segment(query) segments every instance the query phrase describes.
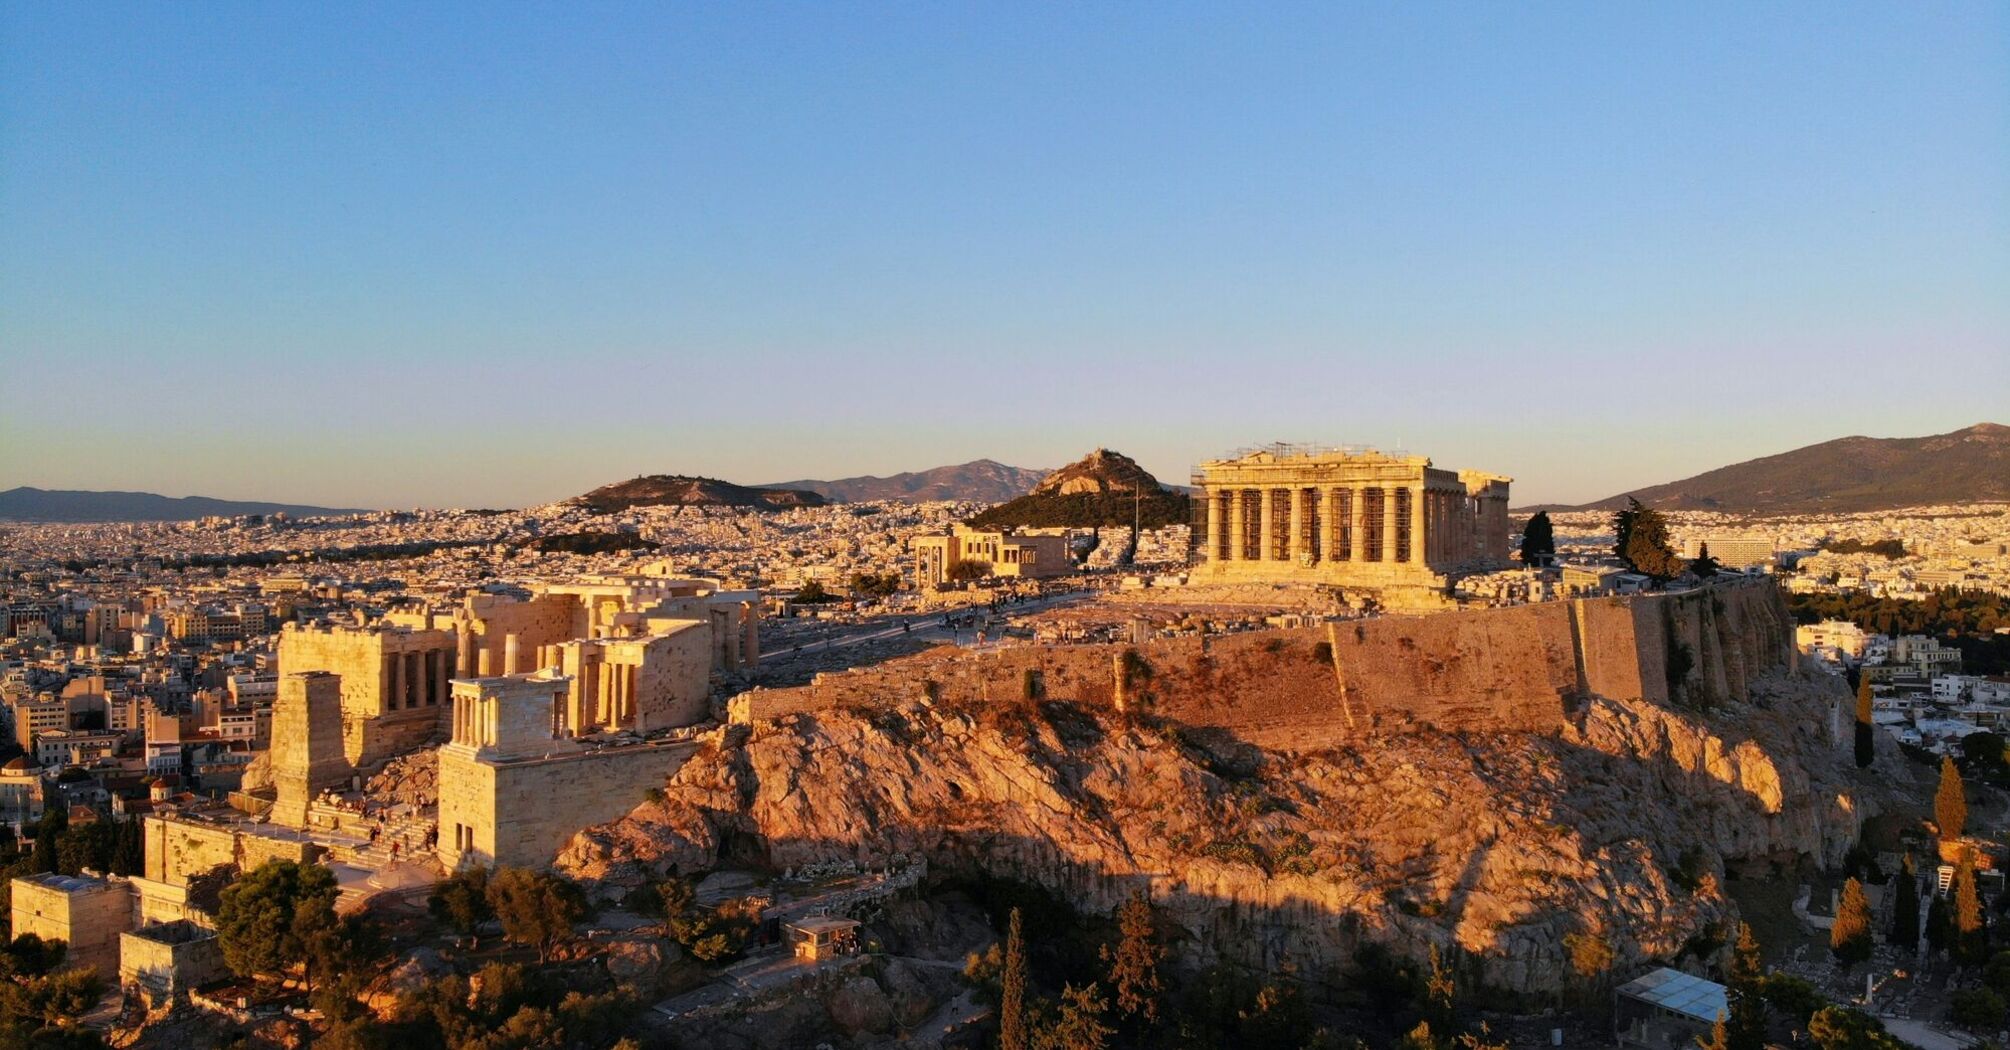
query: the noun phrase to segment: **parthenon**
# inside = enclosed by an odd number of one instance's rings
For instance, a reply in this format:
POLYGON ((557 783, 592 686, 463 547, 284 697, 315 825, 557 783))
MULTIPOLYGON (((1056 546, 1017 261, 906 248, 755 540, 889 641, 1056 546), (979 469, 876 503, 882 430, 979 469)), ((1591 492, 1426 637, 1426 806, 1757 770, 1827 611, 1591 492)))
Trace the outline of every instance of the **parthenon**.
POLYGON ((1372 587, 1442 587, 1448 576, 1504 566, 1509 552, 1509 477, 1489 473, 1435 468, 1428 457, 1389 455, 1369 449, 1274 445, 1198 465, 1193 479, 1207 516, 1197 577, 1219 581, 1294 582, 1372 587))

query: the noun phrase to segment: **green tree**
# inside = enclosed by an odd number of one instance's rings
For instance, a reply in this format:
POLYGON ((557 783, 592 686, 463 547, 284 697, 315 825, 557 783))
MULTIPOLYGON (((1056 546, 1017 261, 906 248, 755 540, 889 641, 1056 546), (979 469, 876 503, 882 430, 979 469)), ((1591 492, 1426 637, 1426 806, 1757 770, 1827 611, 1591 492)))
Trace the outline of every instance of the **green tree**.
POLYGON ((1956 867, 1952 885, 1955 950, 1959 959, 1966 964, 1979 965, 1986 962, 1988 954, 1988 938, 1985 914, 1981 906, 1977 889, 1973 855, 1964 849, 1956 867))
POLYGON ((1547 511, 1539 511, 1532 515, 1524 528, 1519 554, 1520 559, 1524 564, 1532 566, 1548 565, 1554 560, 1555 546, 1553 525, 1547 511))
POLYGON ((583 897, 571 883, 550 874, 504 866, 495 871, 488 882, 488 900, 510 941, 536 947, 540 964, 549 961, 550 952, 560 940, 570 936, 574 924, 585 916, 583 897))
POLYGON ((1615 514, 1613 521, 1615 533, 1615 553, 1633 570, 1664 582, 1680 574, 1684 566, 1670 544, 1668 523, 1662 512, 1642 506, 1637 499, 1629 497, 1628 506, 1615 514))
POLYGON ((1957 947, 1954 926, 1946 897, 1935 891, 1929 902, 1925 934, 1930 949, 1935 952, 1948 952, 1957 947))
POLYGON ((1808 980, 1785 973, 1773 973, 1762 980, 1762 995, 1770 1008, 1779 1012, 1797 1027, 1806 1028, 1815 1012, 1827 1005, 1827 1001, 1808 980))
POLYGON ((2002 1025, 2006 1009, 2004 999, 1992 990, 1981 988, 1959 990, 1950 995, 1950 1015, 1955 1022, 1967 1028, 1978 1030, 1994 1030, 2002 1025))
POLYGON ((1872 686, 1867 678, 1860 682, 1857 694, 1855 728, 1855 761, 1859 768, 1869 768, 1874 758, 1874 728, 1872 686))
POLYGON ((495 911, 488 898, 489 870, 479 865, 456 872, 436 885, 428 900, 428 907, 431 914, 448 924, 463 936, 475 937, 481 924, 495 918, 495 911))
POLYGON ((803 605, 828 603, 835 600, 835 596, 831 595, 818 580, 811 580, 804 583, 792 600, 794 604, 803 605))
POLYGON ((1838 911, 1831 929, 1831 946, 1833 954, 1840 964, 1848 966, 1868 960, 1872 949, 1870 905, 1858 879, 1852 878, 1845 882, 1838 911))
POLYGON ((1717 559, 1710 555, 1707 542, 1699 543, 1698 556, 1694 559, 1688 562, 1686 568, 1700 579, 1708 579, 1720 574, 1721 566, 1717 559))
POLYGON ((1818 1050, 1904 1050, 1904 1045, 1888 1035, 1877 1019, 1859 1010, 1831 1005, 1818 1010, 1809 1021, 1808 1034, 1818 1050))
POLYGON ((1147 1025, 1155 1023, 1159 1016, 1159 1002, 1164 990, 1158 966, 1168 953, 1156 940, 1154 909, 1143 893, 1138 893, 1118 909, 1119 940, 1116 946, 1104 945, 1100 956, 1109 966, 1109 978, 1118 1012, 1147 1025))
POLYGON ((1099 993, 1094 983, 1083 987, 1065 985, 1058 1012, 1051 1026, 1045 1026, 1030 1033, 1033 1050, 1103 1050, 1114 1030, 1101 1021, 1109 1004, 1099 993))
POLYGON ((959 582, 980 580, 991 575, 992 567, 988 561, 969 559, 959 559, 947 567, 946 574, 949 580, 959 582))
POLYGON ((1643 509, 1636 520, 1628 541, 1625 559, 1635 570, 1662 582, 1672 579, 1683 571, 1684 563, 1676 554, 1669 541, 1669 531, 1664 517, 1657 510, 1643 509))
POLYGON ((1960 773, 1951 756, 1944 756, 1940 772, 1940 779, 1934 802, 1934 813, 1940 839, 1944 841, 1957 839, 1964 833, 1967 816, 1967 807, 1964 784, 1960 773))
POLYGON ((1000 1050, 1028 1050, 1028 1041, 1025 1029, 1025 997, 1026 971, 1020 910, 1015 907, 1010 912, 1004 964, 1002 975, 1002 993, 1000 1009, 1000 1050))
POLYGON ((1727 984, 1730 1013, 1727 1028, 1725 1050, 1764 1050, 1767 1031, 1766 1003, 1763 988, 1764 976, 1759 946, 1750 925, 1741 922, 1730 962, 1727 984))
POLYGON ((293 966, 307 962, 307 938, 332 921, 337 888, 333 874, 320 864, 301 864, 288 860, 269 860, 223 889, 217 917, 217 937, 227 965, 239 976, 282 975, 293 966))
POLYGON ((1920 933, 1918 883, 1912 854, 1908 851, 1904 856, 1894 890, 1894 910, 1890 941, 1902 951, 1909 953, 1917 951, 1920 933))

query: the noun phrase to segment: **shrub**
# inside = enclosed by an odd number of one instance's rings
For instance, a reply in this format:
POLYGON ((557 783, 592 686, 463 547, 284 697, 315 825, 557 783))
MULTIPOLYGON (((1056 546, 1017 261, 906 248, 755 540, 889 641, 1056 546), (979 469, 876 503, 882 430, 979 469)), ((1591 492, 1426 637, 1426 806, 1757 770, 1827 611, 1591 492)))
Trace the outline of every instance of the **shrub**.
POLYGON ((1994 1029, 2000 1027, 2004 1017, 2006 1008, 2003 998, 1993 991, 1982 987, 1954 992, 1950 997, 1950 1015, 1958 1024, 1971 1029, 1994 1029))

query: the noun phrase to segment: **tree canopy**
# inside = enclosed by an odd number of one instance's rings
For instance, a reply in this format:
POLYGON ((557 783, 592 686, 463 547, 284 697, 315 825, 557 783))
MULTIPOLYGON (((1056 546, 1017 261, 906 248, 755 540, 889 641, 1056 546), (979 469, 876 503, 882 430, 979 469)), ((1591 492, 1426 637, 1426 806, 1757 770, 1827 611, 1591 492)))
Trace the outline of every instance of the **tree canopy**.
POLYGON ((1546 565, 1553 561, 1555 553, 1554 527, 1546 511, 1537 511, 1524 526, 1519 556, 1524 564, 1534 566, 1546 565))
POLYGON ((288 860, 271 860, 244 874, 222 890, 217 918, 218 941, 228 967, 241 976, 279 975, 294 966, 308 962, 309 941, 334 923, 333 905, 338 891, 332 871, 318 864, 301 864, 288 860))

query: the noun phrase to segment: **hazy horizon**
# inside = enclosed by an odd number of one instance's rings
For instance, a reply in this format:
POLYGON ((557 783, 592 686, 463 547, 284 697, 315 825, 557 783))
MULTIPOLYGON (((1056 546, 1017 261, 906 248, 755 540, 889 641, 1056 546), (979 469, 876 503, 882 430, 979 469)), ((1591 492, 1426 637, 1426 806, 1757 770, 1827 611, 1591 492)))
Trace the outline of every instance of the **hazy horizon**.
POLYGON ((643 473, 703 474, 746 484, 909 471, 979 459, 1055 468, 1100 445, 1125 451, 1167 482, 1232 447, 1280 440, 1370 444, 1515 476, 1515 504, 1578 503, 1847 435, 1920 436, 2003 419, 2010 356, 2010 8, 2002 5, 1701 7, 1103 8, 342 8, 18 4, 0 13, 0 489, 21 485, 362 507, 535 505, 643 473))

